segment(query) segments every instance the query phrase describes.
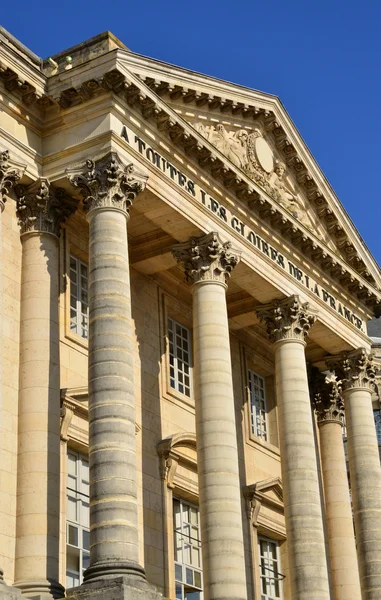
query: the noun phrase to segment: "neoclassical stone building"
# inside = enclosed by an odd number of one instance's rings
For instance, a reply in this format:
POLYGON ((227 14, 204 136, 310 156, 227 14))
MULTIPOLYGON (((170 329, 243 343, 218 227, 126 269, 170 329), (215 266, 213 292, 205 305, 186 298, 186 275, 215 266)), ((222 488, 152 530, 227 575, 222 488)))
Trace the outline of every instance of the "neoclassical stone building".
POLYGON ((1 360, 0 453, 0 599, 76 599, 267 600, 381 600, 381 475, 378 446, 377 345, 375 358, 365 324, 381 310, 381 271, 277 98, 135 54, 108 32, 43 61, 2 29, 0 33, 1 360))

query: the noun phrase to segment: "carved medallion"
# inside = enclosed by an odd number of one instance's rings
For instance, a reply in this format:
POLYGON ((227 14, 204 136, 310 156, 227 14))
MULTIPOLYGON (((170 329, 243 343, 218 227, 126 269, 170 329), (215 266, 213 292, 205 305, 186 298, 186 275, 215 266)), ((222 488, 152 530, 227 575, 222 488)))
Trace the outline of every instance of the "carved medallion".
POLYGON ((274 162, 273 153, 271 148, 267 142, 263 137, 258 137, 255 141, 255 151, 257 160, 259 164, 265 172, 270 173, 274 170, 274 162))
POLYGON ((260 128, 256 126, 253 130, 241 129, 234 131, 228 131, 222 123, 207 125, 202 122, 191 123, 193 127, 220 151, 228 160, 241 169, 275 200, 281 204, 295 219, 321 238, 314 221, 308 213, 304 202, 289 175, 286 165, 275 158, 272 148, 264 137, 260 128))

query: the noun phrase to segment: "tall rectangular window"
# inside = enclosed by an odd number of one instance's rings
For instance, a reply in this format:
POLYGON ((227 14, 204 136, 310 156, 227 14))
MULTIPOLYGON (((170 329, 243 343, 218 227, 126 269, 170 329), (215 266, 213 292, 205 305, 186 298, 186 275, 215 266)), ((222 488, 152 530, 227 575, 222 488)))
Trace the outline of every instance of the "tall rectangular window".
POLYGON ((260 437, 265 440, 268 440, 267 419, 266 411, 267 413, 265 386, 265 379, 249 369, 248 374, 248 381, 250 401, 251 426, 252 432, 255 436, 260 437))
POLYGON ((88 266, 79 259, 71 255, 70 258, 70 329, 82 337, 86 339, 88 338, 88 266))
POLYGON ((201 547, 199 514, 198 508, 181 500, 175 499, 173 504, 174 522, 174 541, 176 596, 176 600, 202 600, 203 596, 202 591, 203 584, 202 579, 201 547))
POLYGON ((66 524, 67 542, 67 549, 66 556, 67 560, 66 571, 66 587, 70 588, 81 584, 83 580, 83 572, 89 566, 90 556, 89 521, 89 467, 87 457, 75 452, 69 450, 67 457, 67 520, 66 524))
POLYGON ((189 397, 191 396, 191 339, 190 330, 169 317, 168 322, 169 356, 170 387, 189 397))
POLYGON ((261 600, 277 600, 281 598, 280 582, 282 578, 280 572, 279 549, 279 545, 276 541, 260 537, 259 542, 260 571, 261 589, 261 600))

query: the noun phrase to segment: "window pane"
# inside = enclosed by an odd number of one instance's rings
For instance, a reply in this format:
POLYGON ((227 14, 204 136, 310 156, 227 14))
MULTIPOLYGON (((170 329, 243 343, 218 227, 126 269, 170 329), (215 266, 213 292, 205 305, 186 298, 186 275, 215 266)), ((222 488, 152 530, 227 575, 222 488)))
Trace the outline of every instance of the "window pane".
POLYGON ((197 571, 194 571, 194 585, 197 587, 201 588, 201 573, 197 571))
POLYGON ((177 564, 175 566, 175 577, 176 581, 182 581, 182 566, 177 564))
POLYGON ((90 565, 90 554, 86 552, 83 552, 82 561, 82 566, 83 570, 87 569, 90 565))
POLYGON ((90 535, 89 531, 83 530, 83 536, 82 547, 86 550, 90 550, 90 535))
POLYGON ((69 544, 74 546, 78 546, 78 529, 75 527, 69 524, 68 527, 68 542, 69 544))

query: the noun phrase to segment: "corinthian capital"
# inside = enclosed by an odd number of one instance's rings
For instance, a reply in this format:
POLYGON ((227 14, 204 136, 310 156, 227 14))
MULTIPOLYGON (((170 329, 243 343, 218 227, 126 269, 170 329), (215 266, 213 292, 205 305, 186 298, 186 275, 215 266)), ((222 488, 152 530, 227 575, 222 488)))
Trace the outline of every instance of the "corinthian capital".
POLYGON ((310 328, 314 323, 316 319, 316 315, 309 307, 309 303, 302 303, 297 295, 293 295, 282 300, 276 300, 272 303, 257 308, 256 312, 260 320, 265 323, 268 335, 272 342, 288 339, 304 340, 310 328))
POLYGON ((222 242, 217 232, 212 232, 199 238, 192 238, 187 242, 173 246, 173 254, 178 261, 183 263, 187 281, 195 283, 202 281, 213 281, 225 283, 230 276, 231 272, 238 263, 240 259, 240 253, 236 252, 232 247, 231 242, 222 242))
POLYGON ((130 207, 138 194, 143 191, 146 185, 147 176, 137 171, 133 164, 124 165, 116 152, 111 152, 100 159, 96 161, 88 159, 83 167, 67 170, 67 176, 72 185, 79 189, 83 198, 83 202, 85 209, 90 210, 100 208, 113 208, 121 210, 128 215, 130 207))
POLYGON ((353 388, 365 388, 373 391, 375 386, 376 370, 373 361, 373 355, 368 353, 364 347, 350 352, 344 352, 339 355, 329 357, 326 361, 328 368, 335 371, 337 377, 340 381, 344 391, 353 388))
POLYGON ((15 186, 22 176, 25 170, 25 166, 16 163, 10 159, 9 151, 4 151, 0 153, 0 208, 3 208, 6 197, 9 193, 11 189, 15 186))
POLYGON ((328 422, 336 422, 343 426, 345 421, 344 402, 342 396, 342 389, 341 382, 338 382, 332 374, 328 375, 324 375, 317 368, 313 368, 309 374, 309 385, 312 404, 316 411, 319 425, 328 422))
POLYGON ((54 188, 46 178, 41 178, 29 186, 20 185, 16 186, 17 202, 17 215, 22 234, 33 232, 54 234, 59 237, 60 229, 60 224, 64 222, 76 208, 77 202, 69 197, 62 188, 54 188))

